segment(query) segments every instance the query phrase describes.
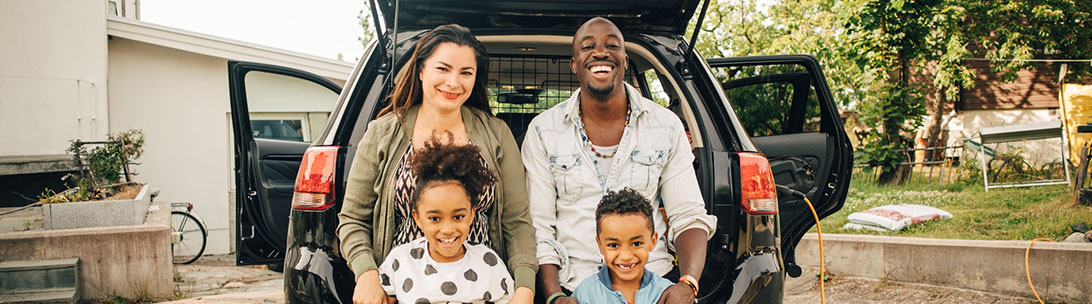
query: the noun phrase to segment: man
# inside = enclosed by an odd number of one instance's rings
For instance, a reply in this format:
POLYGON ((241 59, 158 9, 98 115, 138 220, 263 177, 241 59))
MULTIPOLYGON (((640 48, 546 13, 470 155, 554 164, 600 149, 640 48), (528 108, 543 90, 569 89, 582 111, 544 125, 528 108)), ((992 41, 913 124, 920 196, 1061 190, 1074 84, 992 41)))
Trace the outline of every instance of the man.
POLYGON ((716 219, 706 213, 692 164, 694 159, 688 139, 679 118, 666 109, 641 96, 637 90, 623 81, 628 62, 621 31, 608 19, 596 17, 584 23, 574 35, 571 67, 581 86, 569 99, 542 113, 530 123, 522 148, 522 155, 527 172, 530 211, 536 228, 537 250, 540 266, 538 274, 538 294, 556 303, 577 303, 574 299, 564 296, 586 278, 596 273, 603 262, 595 241, 595 209, 602 196, 610 190, 635 189, 650 200, 655 208, 663 206, 667 220, 657 211, 654 217, 656 231, 661 237, 649 257, 647 269, 676 283, 663 293, 669 303, 691 303, 704 265, 706 243, 715 229, 716 219), (667 246, 674 248, 676 256, 672 256, 667 246), (677 268, 672 262, 677 257, 677 268))

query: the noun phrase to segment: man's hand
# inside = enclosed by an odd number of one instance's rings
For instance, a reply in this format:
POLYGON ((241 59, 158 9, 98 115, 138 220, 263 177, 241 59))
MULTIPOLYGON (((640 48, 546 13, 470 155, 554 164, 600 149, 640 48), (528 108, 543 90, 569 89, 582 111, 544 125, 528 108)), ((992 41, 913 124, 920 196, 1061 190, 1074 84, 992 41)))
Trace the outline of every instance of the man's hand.
POLYGON ((509 303, 518 304, 533 304, 534 298, 534 292, 530 288, 526 287, 517 287, 509 303))
POLYGON ((555 300, 554 304, 579 304, 579 303, 575 298, 566 296, 561 296, 563 297, 559 297, 555 300))
POLYGON ((664 301, 664 303, 671 304, 693 304, 695 300, 693 291, 687 284, 679 282, 671 286, 664 291, 661 297, 664 301))
MULTIPOLYGON (((559 266, 554 264, 540 264, 538 273, 537 274, 537 279, 539 286, 539 290, 543 292, 543 298, 546 299, 550 296, 558 292, 562 292, 562 290, 558 277, 559 266)), ((563 296, 556 299, 553 304, 578 304, 579 302, 574 298, 566 296, 563 296)))
POLYGON ((380 284, 380 278, 377 270, 371 270, 362 274, 357 280, 352 299, 354 304, 387 304, 388 297, 380 284))

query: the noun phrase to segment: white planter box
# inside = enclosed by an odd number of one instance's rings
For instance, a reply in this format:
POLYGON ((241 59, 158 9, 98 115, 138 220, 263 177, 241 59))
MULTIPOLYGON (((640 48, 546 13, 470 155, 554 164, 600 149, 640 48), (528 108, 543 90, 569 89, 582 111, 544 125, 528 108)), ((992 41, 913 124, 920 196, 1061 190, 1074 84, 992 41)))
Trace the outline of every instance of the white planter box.
POLYGON ((42 208, 44 219, 44 228, 48 230, 131 225, 139 225, 144 223, 146 212, 151 202, 151 198, 148 185, 144 185, 136 197, 130 200, 123 200, 43 204, 42 208))

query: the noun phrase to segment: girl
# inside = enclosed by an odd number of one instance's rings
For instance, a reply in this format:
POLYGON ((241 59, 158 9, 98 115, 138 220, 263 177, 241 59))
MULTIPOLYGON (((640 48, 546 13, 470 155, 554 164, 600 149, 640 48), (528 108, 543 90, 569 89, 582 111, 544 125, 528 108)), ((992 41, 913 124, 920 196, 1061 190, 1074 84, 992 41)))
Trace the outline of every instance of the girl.
POLYGON ((471 145, 454 146, 450 139, 446 145, 434 137, 411 160, 413 172, 417 176, 416 187, 411 200, 412 216, 424 236, 393 248, 379 269, 381 285, 390 297, 390 302, 409 303, 507 303, 514 288, 512 280, 504 265, 493 250, 481 244, 471 245, 466 242, 476 213, 470 199, 479 195, 485 185, 492 181, 492 175, 481 161, 465 161, 477 157, 479 149, 471 145))
POLYGON ((452 134, 456 145, 470 145, 480 147, 479 153, 463 161, 480 160, 497 175, 471 201, 475 211, 469 232, 464 237, 469 244, 484 244, 493 250, 506 264, 516 287, 512 303, 531 304, 538 262, 535 250, 535 232, 530 220, 523 163, 513 136, 505 123, 491 114, 485 86, 489 61, 484 47, 466 28, 456 25, 443 25, 421 35, 411 56, 400 72, 388 104, 368 127, 356 150, 347 179, 344 200, 340 211, 337 231, 342 255, 355 275, 354 303, 382 303, 387 300, 377 269, 392 248, 423 236, 423 232, 412 218, 411 197, 415 190, 415 176, 408 161, 435 132, 452 134))

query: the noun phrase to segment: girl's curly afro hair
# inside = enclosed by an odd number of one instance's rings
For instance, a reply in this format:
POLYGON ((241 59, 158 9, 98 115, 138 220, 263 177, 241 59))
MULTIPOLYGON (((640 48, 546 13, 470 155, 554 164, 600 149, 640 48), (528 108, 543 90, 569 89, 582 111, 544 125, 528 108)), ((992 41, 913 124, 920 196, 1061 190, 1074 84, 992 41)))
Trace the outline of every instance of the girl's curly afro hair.
POLYGON ((413 196, 411 208, 415 210, 421 193, 432 187, 440 185, 446 182, 457 182, 462 186, 471 202, 472 207, 487 184, 494 181, 493 173, 480 160, 480 149, 474 145, 455 145, 453 133, 447 132, 445 137, 435 133, 425 144, 424 149, 417 150, 410 161, 410 165, 416 178, 416 189, 413 196))

